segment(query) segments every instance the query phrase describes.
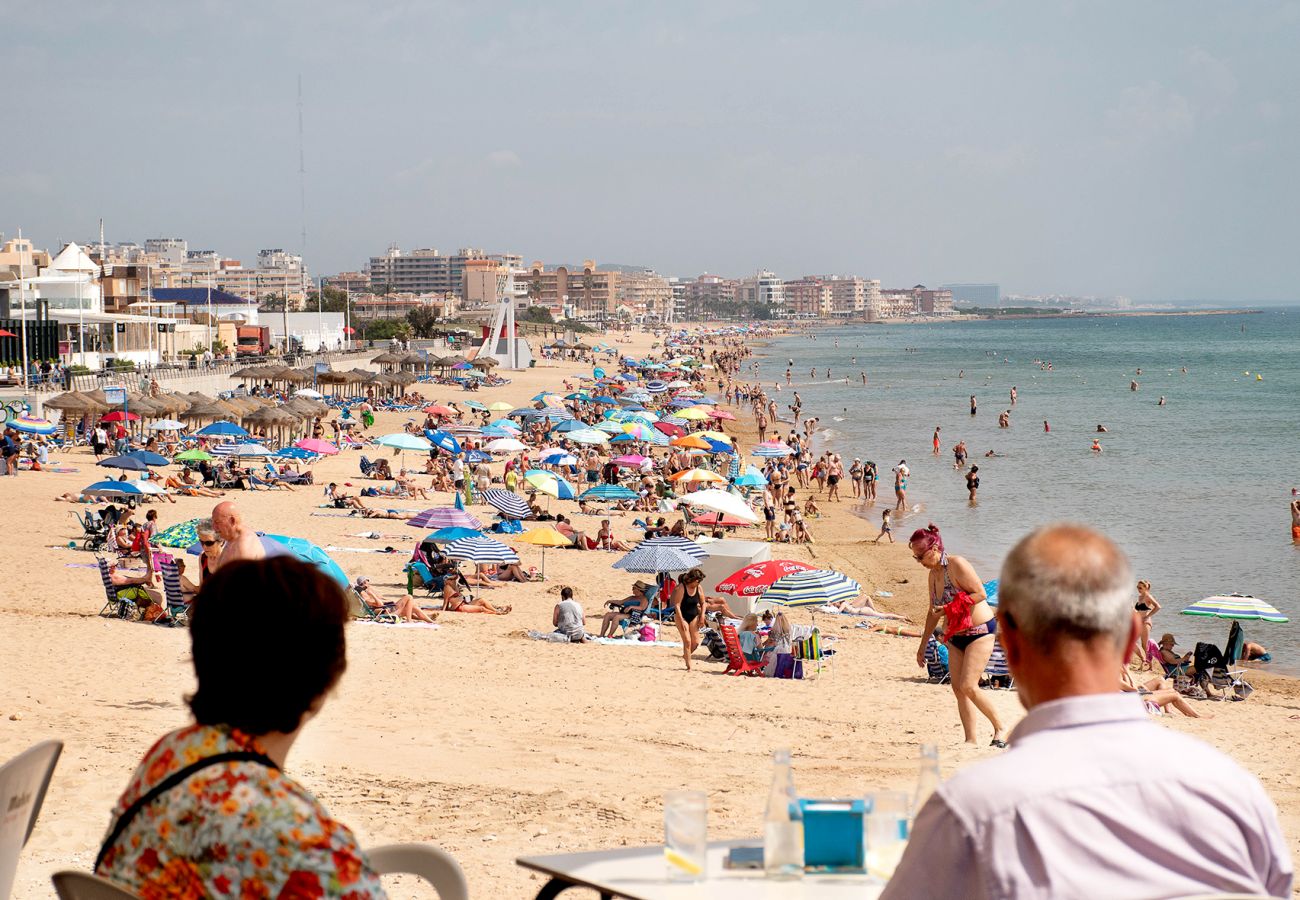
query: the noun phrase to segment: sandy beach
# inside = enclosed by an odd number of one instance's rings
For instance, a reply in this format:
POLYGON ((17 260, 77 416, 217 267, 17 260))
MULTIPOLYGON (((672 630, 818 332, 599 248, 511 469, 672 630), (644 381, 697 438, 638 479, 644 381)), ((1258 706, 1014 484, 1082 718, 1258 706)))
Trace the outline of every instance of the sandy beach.
MULTIPOLYGON (((928 684, 915 664, 916 641, 857 630, 857 617, 816 615, 839 652, 818 678, 800 681, 730 678, 700 650, 695 671, 685 672, 679 650, 652 646, 558 645, 524 638, 527 629, 548 630, 560 585, 573 585, 595 632, 603 602, 625 596, 635 577, 611 568, 620 553, 548 551, 545 582, 491 590, 489 599, 514 605, 508 616, 442 614, 437 628, 356 624, 349 629, 349 670, 321 715, 309 725, 290 756, 290 771, 359 835, 363 845, 428 840, 459 858, 475 896, 531 897, 541 882, 513 863, 518 856, 660 842, 663 792, 684 787, 708 790, 710 838, 739 838, 760 833, 772 750, 790 746, 801 793, 827 797, 913 787, 919 744, 938 743, 946 772, 999 751, 964 747, 951 690, 928 684)), ((52 500, 98 479, 92 455, 83 447, 55 458, 76 472, 27 473, 0 481, 7 525, 0 560, 0 757, 7 758, 39 740, 58 737, 66 745, 38 826, 20 862, 16 898, 48 897, 50 871, 90 867, 114 802, 143 753, 156 738, 188 721, 183 695, 192 688, 186 631, 98 618, 105 597, 91 554, 65 547, 82 533, 71 512, 85 508, 52 500)), ((355 451, 315 463, 316 487, 234 494, 253 527, 363 551, 332 554, 350 576, 368 575, 381 595, 394 599, 404 587, 403 566, 421 532, 399 521, 369 520, 316 508, 328 480, 362 485, 355 451)), ((1245 703, 1199 703, 1210 719, 1163 718, 1160 724, 1206 739, 1257 775, 1278 806, 1293 856, 1300 857, 1300 778, 1292 756, 1300 738, 1300 682, 1254 674, 1255 694, 1245 703)), ((903 544, 874 546, 880 506, 859 518, 850 499, 821 505, 822 517, 809 523, 816 544, 773 547, 772 554, 846 572, 871 590, 892 593, 876 605, 917 619, 924 615, 924 576, 903 544)), ((519 404, 591 367, 543 360, 531 371, 505 373, 513 383, 473 394, 475 400, 519 404)), ((155 504, 162 527, 210 513, 214 500, 180 497, 176 504, 155 504)), ((1022 715, 1015 693, 997 691, 993 700, 1010 723, 1022 715)), ((727 424, 743 448, 755 443, 753 427, 737 408, 741 421, 727 424)), ((372 435, 399 430, 408 414, 380 413, 372 435)), ((630 542, 639 537, 630 514, 613 519, 617 536, 630 542)), ((459 390, 420 384, 430 400, 465 399, 459 390)), ((518 543, 524 567, 541 565, 540 549, 518 543)), ((645 353, 654 338, 636 333, 623 352, 645 353)), ((446 494, 429 501, 398 501, 411 509, 450 504, 446 494)), ((575 527, 594 532, 600 519, 576 516, 575 527)), ((577 504, 552 501, 552 509, 567 512, 577 504)), ((813 614, 798 609, 793 620, 807 623, 813 614)))

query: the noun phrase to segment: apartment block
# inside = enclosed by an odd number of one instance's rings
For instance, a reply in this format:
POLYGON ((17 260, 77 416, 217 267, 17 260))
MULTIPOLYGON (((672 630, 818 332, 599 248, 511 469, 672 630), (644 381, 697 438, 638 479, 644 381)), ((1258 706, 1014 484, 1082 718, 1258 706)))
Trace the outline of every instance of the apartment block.
POLYGON ((461 295, 466 264, 472 260, 493 260, 508 269, 522 267, 522 257, 514 254, 490 254, 481 249, 463 248, 451 255, 443 255, 435 248, 422 248, 404 252, 396 245, 392 245, 384 255, 371 257, 368 266, 371 290, 461 295))
POLYGON ((612 317, 617 306, 620 273, 613 271, 600 271, 593 260, 585 260, 581 268, 571 270, 564 265, 548 270, 541 261, 534 261, 526 270, 523 276, 528 305, 546 306, 558 317, 573 317, 581 320, 596 321, 612 317))

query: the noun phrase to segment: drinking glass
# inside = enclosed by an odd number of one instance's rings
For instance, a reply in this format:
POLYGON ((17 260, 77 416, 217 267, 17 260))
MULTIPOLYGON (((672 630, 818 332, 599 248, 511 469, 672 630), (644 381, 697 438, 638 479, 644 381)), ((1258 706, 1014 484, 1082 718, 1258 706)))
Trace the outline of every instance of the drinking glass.
POLYGON ((705 878, 707 846, 707 797, 704 791, 671 791, 665 795, 664 806, 665 840, 664 854, 669 879, 676 881, 699 881, 705 878))
POLYGON ((868 875, 886 882, 892 875, 902 856, 906 846, 911 803, 907 793, 900 791, 885 791, 869 796, 870 810, 866 822, 866 858, 868 875))

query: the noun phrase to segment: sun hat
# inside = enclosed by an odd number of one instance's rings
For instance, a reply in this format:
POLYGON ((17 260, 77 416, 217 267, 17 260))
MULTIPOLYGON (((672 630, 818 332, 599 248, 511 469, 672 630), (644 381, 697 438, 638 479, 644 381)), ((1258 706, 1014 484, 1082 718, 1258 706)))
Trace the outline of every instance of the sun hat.
POLYGON ((1177 643, 1176 642, 1174 635, 1169 633, 1165 633, 1160 639, 1158 643, 1162 645, 1168 643, 1172 645, 1177 643))

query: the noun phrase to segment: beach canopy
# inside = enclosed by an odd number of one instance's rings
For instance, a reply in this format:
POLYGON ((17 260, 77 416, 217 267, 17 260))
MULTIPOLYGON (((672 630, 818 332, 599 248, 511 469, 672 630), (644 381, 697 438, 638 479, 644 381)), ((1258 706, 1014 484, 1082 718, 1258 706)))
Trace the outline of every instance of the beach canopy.
POLYGON ((686 505, 696 509, 704 509, 730 516, 754 525, 759 521, 758 517, 742 498, 723 490, 708 489, 686 495, 678 499, 678 505, 686 505))
POLYGON ((481 532, 476 529, 455 526, 438 529, 425 536, 424 541, 430 541, 440 543, 446 543, 462 539, 481 536, 481 532))
POLYGON ((549 471, 538 469, 528 470, 524 476, 525 480, 539 491, 560 500, 572 500, 576 496, 572 485, 566 480, 549 471))
POLYGON ((477 517, 463 509, 459 509, 455 507, 435 507, 419 513, 407 520, 406 524, 413 527, 428 529, 438 529, 454 527, 461 527, 479 530, 483 529, 483 524, 477 517))
POLYGON ((609 484, 601 484, 590 488, 580 495, 579 499, 584 501, 599 500, 611 501, 634 500, 639 496, 636 492, 623 485, 609 484))
POLYGON ((861 591, 860 583, 834 570, 819 570, 815 569, 788 574, 776 580, 763 595, 763 600, 774 604, 788 606, 815 606, 856 598, 861 591))
POLYGON ((124 481, 108 480, 95 483, 81 490, 81 494, 85 496, 102 497, 138 497, 146 495, 156 495, 165 493, 165 489, 149 481, 124 481))
POLYGON ((482 499, 487 503, 497 509, 504 518, 523 519, 530 517, 532 513, 530 506, 522 497, 510 491, 499 488, 490 488, 482 493, 482 499))
POLYGON ((195 436, 206 437, 218 436, 241 437, 248 437, 250 433, 238 425, 230 422, 221 421, 215 422, 195 432, 195 436))
POLYGON ((519 558, 516 552, 508 546, 491 538, 479 536, 463 538, 452 542, 444 548, 445 555, 450 558, 485 564, 498 563, 519 563, 519 558))
POLYGON ((631 572, 651 574, 685 571, 708 558, 708 552, 692 541, 676 537, 661 537, 643 541, 615 563, 612 567, 631 572))
POLYGON ((1235 594, 1211 596, 1199 601, 1180 612, 1184 615, 1276 623, 1287 623, 1289 619, 1269 603, 1251 596, 1235 594))
POLYGON ((423 437, 402 432, 383 435, 374 442, 380 445, 404 451, 429 451, 433 445, 423 437))
POLYGON ((716 590, 744 597, 762 595, 778 580, 795 572, 813 571, 816 567, 806 563, 792 560, 768 560, 745 567, 731 574, 717 585, 716 590))

